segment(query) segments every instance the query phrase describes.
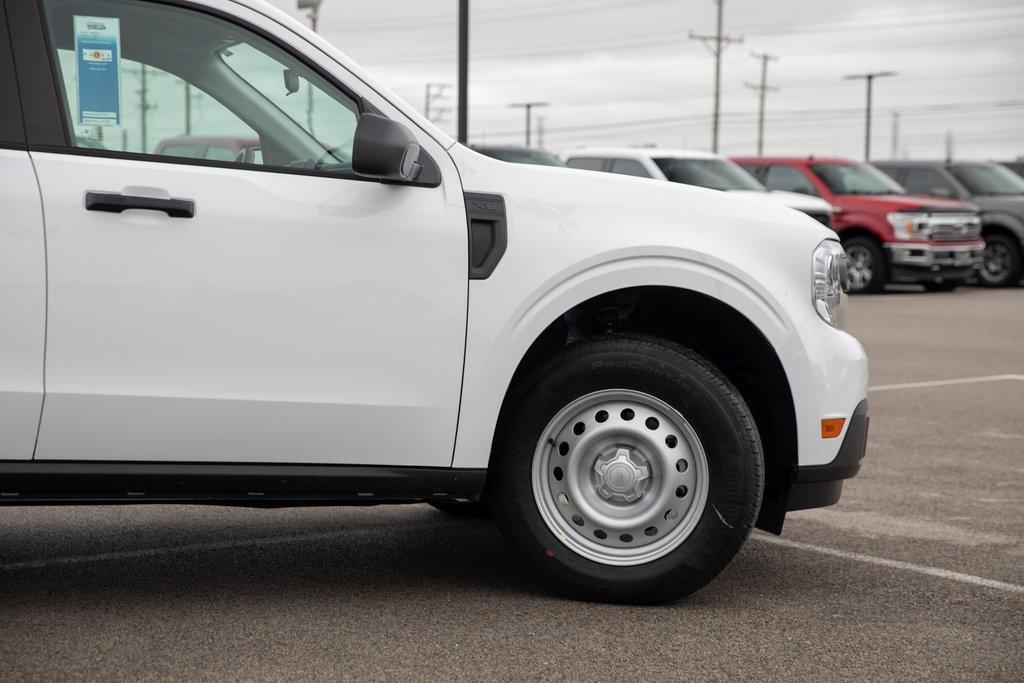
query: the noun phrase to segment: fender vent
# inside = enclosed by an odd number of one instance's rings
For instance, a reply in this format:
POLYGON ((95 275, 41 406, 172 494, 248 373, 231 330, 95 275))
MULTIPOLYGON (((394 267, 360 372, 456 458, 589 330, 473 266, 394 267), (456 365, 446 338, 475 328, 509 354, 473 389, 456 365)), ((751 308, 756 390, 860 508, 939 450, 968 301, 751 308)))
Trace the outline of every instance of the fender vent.
POLYGON ((494 271, 504 254, 507 246, 507 222, 505 204, 502 196, 489 194, 465 193, 465 201, 469 233, 469 278, 478 280, 487 279, 494 271))

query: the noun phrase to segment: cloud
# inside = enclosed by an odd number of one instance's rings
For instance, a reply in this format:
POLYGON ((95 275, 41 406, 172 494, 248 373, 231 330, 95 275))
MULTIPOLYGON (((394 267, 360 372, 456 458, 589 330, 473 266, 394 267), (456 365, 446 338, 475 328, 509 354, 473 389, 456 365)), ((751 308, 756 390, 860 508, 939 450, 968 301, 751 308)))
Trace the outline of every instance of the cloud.
MULTIPOLYGON (((943 155, 947 131, 952 133, 959 158, 1008 158, 1024 153, 1024 56, 1024 8, 1018 0, 979 0, 970 3, 934 0, 862 0, 857 3, 797 0, 726 0, 726 31, 745 40, 728 48, 723 60, 722 150, 736 154, 754 151, 757 96, 743 84, 759 79, 759 66, 749 53, 769 51, 781 58, 770 66, 769 82, 780 89, 767 100, 766 152, 860 156, 863 146, 864 82, 841 80, 844 74, 876 70, 898 70, 899 76, 876 82, 875 157, 890 156, 893 112, 899 113, 899 155, 934 157, 943 155)), ((687 32, 710 33, 714 26, 714 4, 709 0, 566 0, 558 4, 536 0, 473 0, 470 136, 494 142, 520 142, 523 113, 506 105, 528 98, 553 103, 543 114, 547 145, 555 150, 589 144, 653 144, 707 148, 709 143, 713 59, 700 41, 687 40, 687 32)), ((425 83, 455 81, 456 0, 425 3, 412 0, 359 3, 324 0, 320 33, 408 100, 422 109, 425 83)), ((293 3, 277 0, 273 3, 297 15, 293 3)), ((453 120, 440 125, 453 131, 453 120)))

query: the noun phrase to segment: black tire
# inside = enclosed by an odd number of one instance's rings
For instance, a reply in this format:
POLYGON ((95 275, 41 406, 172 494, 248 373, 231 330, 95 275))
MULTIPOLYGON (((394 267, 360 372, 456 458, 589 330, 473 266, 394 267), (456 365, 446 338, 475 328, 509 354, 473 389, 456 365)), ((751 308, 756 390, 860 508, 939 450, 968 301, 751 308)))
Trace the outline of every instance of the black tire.
POLYGON ((849 258, 850 286, 850 293, 879 293, 884 289, 888 281, 888 269, 883 251, 876 241, 867 237, 853 237, 844 241, 843 244, 849 258), (871 270, 870 276, 862 279, 855 279, 855 268, 860 258, 865 259, 871 270))
POLYGON ((483 518, 491 516, 491 511, 489 506, 485 500, 479 501, 463 502, 447 501, 432 501, 428 503, 438 510, 455 517, 468 518, 483 518))
POLYGON ((601 602, 660 603, 676 600, 697 590, 719 574, 734 557, 750 533, 759 512, 763 483, 763 452, 754 419, 740 394, 714 366, 691 350, 658 338, 639 335, 617 335, 580 341, 567 347, 524 379, 516 407, 497 445, 487 494, 499 526, 525 560, 552 590, 575 597, 601 602), (684 416, 700 439, 707 457, 709 486, 707 500, 691 533, 669 553, 645 564, 614 566, 587 559, 564 545, 543 520, 534 497, 531 475, 532 462, 540 437, 555 414, 579 397, 609 388, 641 391, 662 400, 684 416))
POLYGON ((1007 235, 997 233, 985 237, 986 246, 983 264, 978 274, 977 279, 979 284, 986 287, 1005 287, 1018 285, 1024 273, 1024 264, 1022 260, 1021 246, 1019 241, 1007 235))

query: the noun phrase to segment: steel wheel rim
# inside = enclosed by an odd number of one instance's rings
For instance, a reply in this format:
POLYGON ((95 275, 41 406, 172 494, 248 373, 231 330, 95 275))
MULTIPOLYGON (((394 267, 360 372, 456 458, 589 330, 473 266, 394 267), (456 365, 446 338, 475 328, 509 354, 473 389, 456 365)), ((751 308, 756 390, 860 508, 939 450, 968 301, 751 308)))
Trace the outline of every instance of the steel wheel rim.
POLYGON ((861 246, 854 245, 847 248, 847 271, 850 291, 858 291, 867 287, 873 277, 874 271, 873 257, 868 249, 861 246))
POLYGON ((697 525, 706 505, 710 475, 705 452, 696 432, 679 412, 656 397, 635 390, 609 389, 582 396, 563 408, 545 427, 534 454, 531 477, 535 503, 548 529, 567 547, 587 559, 607 565, 624 566, 644 564, 665 556, 685 541, 697 525))
POLYGON ((983 264, 980 274, 986 281, 993 282, 1001 280, 1009 270, 1011 266, 1011 255, 1009 250, 1005 245, 994 243, 992 244, 986 244, 983 257, 983 264))

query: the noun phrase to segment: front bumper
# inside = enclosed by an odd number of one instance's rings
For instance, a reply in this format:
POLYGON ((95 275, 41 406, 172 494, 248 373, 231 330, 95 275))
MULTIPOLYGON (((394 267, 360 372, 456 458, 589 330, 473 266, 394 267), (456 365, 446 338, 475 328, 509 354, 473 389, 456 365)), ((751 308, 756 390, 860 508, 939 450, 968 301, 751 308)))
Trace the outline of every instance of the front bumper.
POLYGON ((889 260, 891 280, 895 282, 907 282, 911 283, 967 280, 982 266, 984 251, 984 242, 979 240, 968 244, 942 245, 926 243, 889 243, 885 245, 889 260))
POLYGON ((854 477, 859 471, 866 449, 869 420, 867 399, 857 406, 846 429, 846 433, 838 454, 831 463, 797 468, 795 482, 790 490, 787 511, 791 511, 829 506, 839 501, 844 480, 854 477))

